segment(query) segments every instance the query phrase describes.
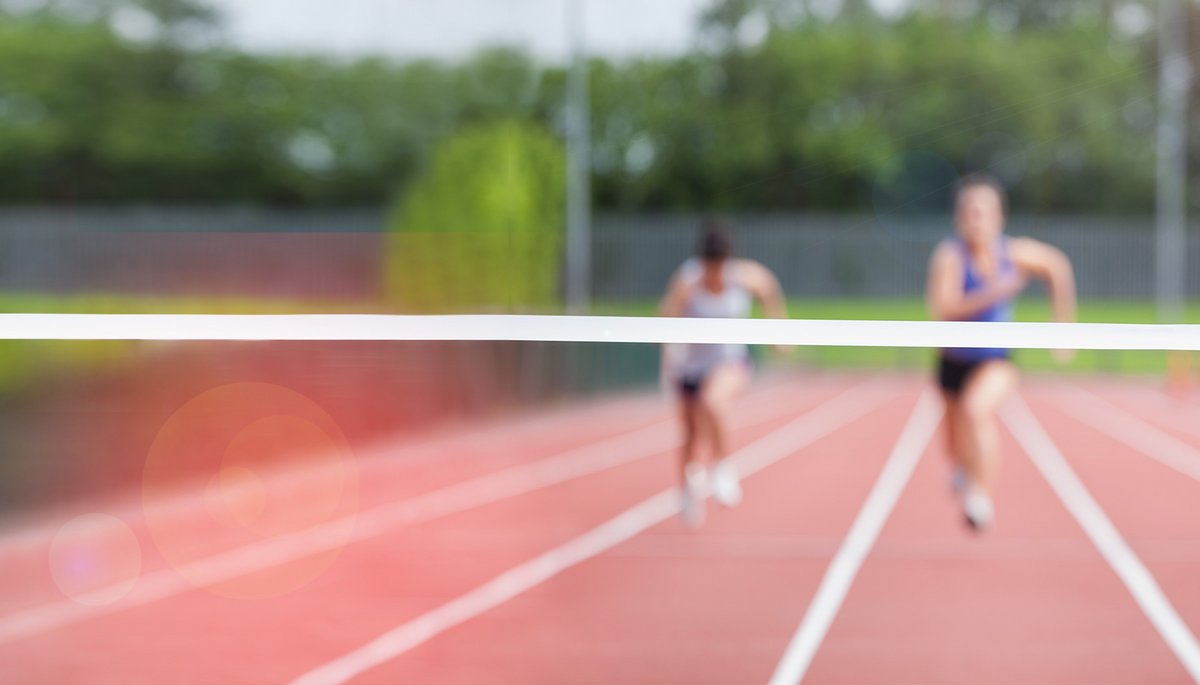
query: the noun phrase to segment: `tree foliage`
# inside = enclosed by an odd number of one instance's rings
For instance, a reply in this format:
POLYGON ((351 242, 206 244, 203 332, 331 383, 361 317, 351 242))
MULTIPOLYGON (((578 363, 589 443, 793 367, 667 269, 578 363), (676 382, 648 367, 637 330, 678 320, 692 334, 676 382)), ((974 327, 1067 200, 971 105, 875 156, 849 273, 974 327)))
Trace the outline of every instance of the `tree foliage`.
POLYGON ((471 127, 450 137, 437 148, 428 167, 400 199, 392 217, 387 274, 390 300, 407 309, 445 311, 463 307, 508 309, 516 305, 546 307, 556 302, 563 233, 565 157, 561 143, 538 128, 515 121, 471 127))
MULTIPOLYGON (((1152 36, 1122 29, 1117 16, 1151 4, 1108 0, 912 0, 900 14, 879 15, 868 0, 714 0, 701 18, 703 40, 690 55, 591 63, 595 196, 600 209, 861 209, 911 154, 935 155, 958 170, 990 167, 1013 182, 1017 207, 1039 211, 1132 211, 1152 208, 1156 59, 1152 36)), ((561 136, 566 74, 512 49, 494 49, 457 63, 245 54, 218 43, 188 39, 220 26, 220 19, 200 0, 46 0, 38 11, 10 14, 0 27, 0 202, 157 203, 251 203, 302 206, 379 204, 421 179, 441 142, 462 132, 511 121, 561 136), (150 15, 160 30, 141 39, 121 29, 121 11, 150 15)))

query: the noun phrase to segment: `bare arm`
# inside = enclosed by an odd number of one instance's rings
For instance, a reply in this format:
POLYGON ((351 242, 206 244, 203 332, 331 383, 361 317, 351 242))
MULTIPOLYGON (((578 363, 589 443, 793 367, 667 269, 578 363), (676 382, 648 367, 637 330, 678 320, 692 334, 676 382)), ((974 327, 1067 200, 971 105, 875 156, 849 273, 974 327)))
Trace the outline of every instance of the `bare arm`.
MULTIPOLYGON (((754 297, 760 302, 765 316, 774 319, 787 319, 788 315, 785 295, 777 278, 769 268, 753 260, 743 260, 741 268, 743 281, 754 297)), ((772 347, 777 355, 784 356, 792 350, 792 346, 776 345, 772 347)))
POLYGON ((1076 315, 1076 290, 1073 269, 1069 260, 1061 250, 1045 243, 1029 238, 1016 238, 1010 242, 1010 255, 1016 265, 1031 278, 1042 280, 1047 284, 1052 303, 1055 320, 1059 322, 1074 322, 1076 315))
POLYGON ((962 287, 964 267, 960 253, 951 245, 943 242, 935 251, 930 263, 926 294, 927 308, 932 319, 953 321, 968 319, 994 305, 1018 294, 1024 287, 1024 279, 1012 277, 992 280, 975 292, 965 294, 962 287))
POLYGON ((769 318, 778 319, 784 319, 788 317, 786 301, 781 285, 772 271, 760 263, 750 260, 744 260, 742 266, 744 279, 747 287, 761 304, 765 315, 769 318))
POLYGON ((684 314, 689 288, 687 281, 679 271, 673 277, 663 298, 660 303, 659 310, 660 316, 669 317, 678 317, 684 314))

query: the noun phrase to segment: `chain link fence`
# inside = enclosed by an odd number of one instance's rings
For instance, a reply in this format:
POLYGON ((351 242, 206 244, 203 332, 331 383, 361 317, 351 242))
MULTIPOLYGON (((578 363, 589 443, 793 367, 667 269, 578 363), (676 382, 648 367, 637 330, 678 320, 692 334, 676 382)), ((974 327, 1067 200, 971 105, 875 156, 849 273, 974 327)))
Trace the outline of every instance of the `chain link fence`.
MULTIPOLYGON (((921 297, 924 289, 927 264, 935 245, 952 231, 947 217, 913 219, 884 226, 872 218, 812 215, 732 216, 740 252, 763 262, 777 273, 786 292, 793 296, 813 298, 874 298, 921 297)), ((1150 300, 1154 297, 1154 235, 1152 218, 1015 217, 1010 223, 1009 234, 1035 237, 1064 249, 1074 262, 1081 297, 1095 299, 1150 300)), ((692 252, 700 216, 605 216, 597 221, 594 244, 594 295, 599 301, 642 300, 659 296, 675 267, 692 252)), ((1200 296, 1200 268, 1189 273, 1188 296, 1200 296)), ((1200 241, 1189 242, 1189 263, 1200 263, 1200 241)))
MULTIPOLYGON (((382 211, 289 211, 238 209, 141 209, 95 210, 0 210, 0 290, 55 292, 113 292, 378 301, 384 293, 382 211)), ((949 216, 882 221, 878 217, 810 214, 731 216, 741 253, 760 260, 776 271, 789 295, 810 298, 870 298, 917 297, 923 292, 926 264, 936 243, 950 232, 949 216)), ((1010 221, 1009 233, 1040 238, 1065 249, 1075 264, 1082 298, 1150 301, 1155 296, 1153 217, 1016 217, 1010 221)), ((692 252, 700 215, 611 215, 594 219, 592 297, 599 302, 642 301, 659 297, 673 270, 692 252)), ((1200 267, 1188 273, 1188 296, 1200 298, 1200 267)), ((1188 247, 1188 263, 1200 265, 1200 240, 1192 239, 1188 247)))

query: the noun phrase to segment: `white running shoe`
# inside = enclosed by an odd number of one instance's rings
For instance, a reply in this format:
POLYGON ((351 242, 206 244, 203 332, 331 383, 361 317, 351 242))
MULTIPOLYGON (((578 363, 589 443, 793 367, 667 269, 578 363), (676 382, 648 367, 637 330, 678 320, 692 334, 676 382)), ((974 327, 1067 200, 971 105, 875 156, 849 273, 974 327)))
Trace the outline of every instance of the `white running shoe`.
POLYGON ((705 518, 704 487, 706 479, 706 474, 703 468, 697 465, 690 465, 685 471, 685 483, 680 487, 681 499, 680 515, 683 522, 689 528, 699 528, 703 523, 705 518))
POLYGON ((994 507, 991 499, 986 493, 974 488, 970 488, 964 497, 964 514, 969 526, 978 531, 990 527, 994 521, 994 507))
POLYGON ((704 501, 699 497, 689 488, 685 486, 680 488, 681 496, 681 500, 680 517, 685 526, 692 529, 698 528, 702 526, 705 518, 705 512, 704 501))
POLYGON ((713 469, 713 496, 716 501, 723 506, 730 508, 736 507, 741 503, 743 495, 737 472, 733 465, 725 463, 720 463, 713 469))

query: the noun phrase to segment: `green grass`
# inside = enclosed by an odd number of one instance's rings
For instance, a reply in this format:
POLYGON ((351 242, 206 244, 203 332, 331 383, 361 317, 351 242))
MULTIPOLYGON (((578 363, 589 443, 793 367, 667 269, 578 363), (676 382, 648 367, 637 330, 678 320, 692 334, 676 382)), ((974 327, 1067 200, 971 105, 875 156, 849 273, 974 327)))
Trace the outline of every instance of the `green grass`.
MULTIPOLYGON (((71 313, 282 314, 321 313, 378 313, 386 310, 366 304, 237 298, 186 298, 113 295, 56 295, 0 292, 0 313, 71 313)), ((111 369, 133 360, 139 343, 125 341, 0 341, 0 393, 21 390, 50 375, 65 375, 111 369)), ((913 298, 889 299, 794 299, 788 304, 792 317, 812 319, 926 320, 923 302, 913 298)), ((1020 351, 1016 359, 1028 370, 1085 373, 1159 374, 1165 373, 1165 353, 1081 351, 1070 367, 1059 367, 1045 351, 1020 351)), ((934 353, 928 349, 876 348, 804 348, 796 352, 798 362, 830 368, 927 368, 934 353)), ((1091 301, 1081 303, 1079 320, 1087 322, 1154 323, 1156 314, 1152 302, 1091 301)), ((597 303, 592 312, 607 315, 647 316, 655 314, 655 301, 597 303)), ((1019 321, 1045 321, 1050 317, 1046 302, 1032 299, 1018 307, 1019 321)), ((1200 307, 1188 310, 1188 323, 1200 323, 1200 307)))
POLYGON ((314 313, 370 313, 378 310, 364 304, 337 302, 314 302, 280 299, 169 297, 139 296, 114 294, 58 295, 53 294, 0 292, 0 312, 11 313, 141 314, 291 314, 314 313))
MULTIPOLYGON (((1016 351, 1015 356, 1022 367, 1029 370, 1074 373, 1165 374, 1167 354, 1159 352, 1127 351, 1080 351, 1073 363, 1066 367, 1056 364, 1046 350, 1016 351)), ((793 318, 814 319, 893 320, 928 320, 923 300, 913 298, 873 299, 797 299, 789 300, 789 313, 793 318)), ((876 348, 805 348, 797 352, 797 359, 803 363, 832 368, 927 368, 934 353, 930 350, 880 347, 876 348)), ((1086 301, 1080 303, 1078 321, 1100 323, 1153 323, 1157 320, 1154 303, 1135 301, 1086 301)), ((655 314, 656 302, 599 303, 592 309, 596 314, 620 316, 641 316, 655 314)), ((1046 321, 1051 318, 1047 301, 1032 299, 1021 303, 1016 311, 1019 321, 1046 321)), ((1192 307, 1187 314, 1187 323, 1200 323, 1200 308, 1192 307)))

